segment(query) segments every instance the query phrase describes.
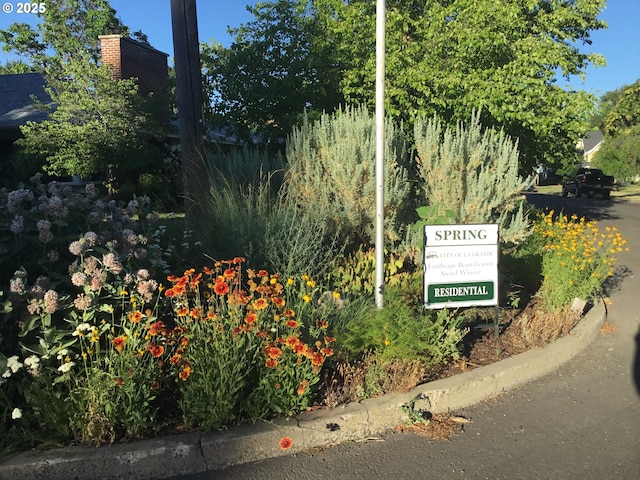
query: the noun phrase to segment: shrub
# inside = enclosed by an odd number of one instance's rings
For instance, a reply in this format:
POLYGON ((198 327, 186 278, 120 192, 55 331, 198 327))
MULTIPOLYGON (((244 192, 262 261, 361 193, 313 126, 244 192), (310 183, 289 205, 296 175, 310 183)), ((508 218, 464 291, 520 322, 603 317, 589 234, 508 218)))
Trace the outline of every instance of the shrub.
POLYGON ((518 242, 526 238, 530 230, 523 205, 522 182, 518 174, 518 154, 517 143, 503 133, 489 129, 483 130, 480 123, 480 113, 475 112, 468 126, 460 123, 455 130, 443 127, 441 121, 435 117, 430 119, 420 118, 416 121, 414 130, 417 156, 417 173, 424 195, 422 201, 439 210, 432 213, 434 217, 445 218, 449 216, 461 223, 499 223, 500 235, 502 242, 518 242), (453 215, 447 215, 448 210, 453 215))
POLYGON ((233 258, 237 252, 242 252, 249 266, 260 266, 288 277, 306 273, 316 277, 327 268, 336 252, 337 247, 328 236, 323 220, 310 211, 300 207, 280 190, 274 190, 270 174, 259 175, 257 180, 244 183, 235 183, 232 177, 227 177, 222 172, 212 173, 212 189, 210 195, 205 201, 206 230, 202 231, 202 240, 208 250, 219 258, 233 258))
POLYGON ((183 417, 188 426, 211 430, 247 419, 267 419, 276 414, 290 415, 309 406, 325 359, 333 354, 333 339, 327 335, 328 321, 314 316, 317 288, 314 281, 306 277, 300 282, 261 270, 257 272, 248 269, 246 285, 243 285, 241 267, 244 259, 236 258, 230 261, 217 262, 213 269, 205 268, 201 274, 189 269, 182 277, 170 277, 173 286, 164 293, 171 300, 177 325, 172 335, 176 349, 170 360, 175 369, 181 393, 180 404, 183 417))
POLYGON ((390 287, 386 292, 384 309, 378 310, 373 306, 362 316, 345 325, 343 330, 339 330, 335 333, 340 336, 343 347, 351 356, 360 357, 369 352, 373 352, 386 360, 417 360, 426 365, 435 365, 446 361, 451 358, 458 358, 461 341, 466 332, 462 327, 463 317, 445 309, 435 311, 431 310, 424 310, 422 305, 414 301, 421 296, 417 293, 413 295, 413 301, 408 301, 406 290, 399 287, 390 287))
MULTIPOLYGON (((307 122, 294 130, 287 140, 286 151, 287 170, 286 179, 287 196, 296 203, 322 220, 330 236, 337 235, 342 244, 352 243, 356 245, 360 243, 373 245, 375 237, 375 187, 376 183, 375 166, 375 120, 364 107, 341 110, 333 115, 324 114, 319 120, 311 123, 307 122)), ((389 121, 385 126, 385 234, 389 242, 399 242, 404 236, 407 210, 410 206, 410 187, 407 168, 407 142, 400 130, 389 121)))
POLYGON ((602 232, 595 221, 587 221, 574 215, 570 217, 561 214, 555 217, 553 211, 546 214, 539 214, 534 227, 535 234, 542 239, 542 282, 539 294, 543 300, 546 309, 551 312, 558 312, 568 309, 575 297, 590 301, 599 293, 606 278, 612 274, 616 255, 623 250, 626 241, 615 227, 606 227, 602 232))

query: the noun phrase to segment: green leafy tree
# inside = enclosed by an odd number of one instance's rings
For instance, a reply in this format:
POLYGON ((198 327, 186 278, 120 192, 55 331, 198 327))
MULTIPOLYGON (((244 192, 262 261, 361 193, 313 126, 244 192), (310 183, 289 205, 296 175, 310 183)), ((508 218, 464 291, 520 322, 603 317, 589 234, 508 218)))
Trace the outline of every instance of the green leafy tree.
MULTIPOLYGON (((46 121, 39 123, 28 122, 22 129, 24 138, 18 141, 22 153, 45 160, 44 171, 54 175, 74 175, 85 176, 109 173, 112 178, 122 182, 130 172, 140 171, 150 164, 150 157, 158 154, 155 140, 161 140, 162 130, 158 121, 162 116, 158 111, 162 103, 138 95, 134 79, 115 80, 100 60, 99 34, 129 34, 129 29, 117 18, 116 13, 107 0, 50 0, 35 30, 25 23, 15 23, 0 32, 0 39, 4 42, 3 49, 27 58, 27 65, 44 73, 47 83, 46 89, 55 105, 46 121)), ((136 37, 145 42, 144 34, 138 33, 136 37)))
POLYGON ((49 84, 47 89, 57 107, 51 112, 48 120, 39 123, 29 122, 21 129, 25 137, 17 142, 24 152, 39 157, 46 158, 45 170, 50 174, 88 176, 98 173, 122 174, 121 169, 135 170, 135 162, 142 162, 149 153, 146 143, 151 139, 160 139, 161 129, 154 121, 149 109, 145 104, 148 100, 138 94, 135 80, 115 80, 107 69, 94 64, 87 59, 75 57, 73 61, 64 64, 65 78, 48 77, 49 84))
POLYGON ((630 86, 624 88, 615 105, 609 112, 605 119, 603 130, 606 136, 614 137, 627 132, 633 127, 640 124, 640 79, 630 86))
POLYGON ((614 107, 628 85, 625 85, 617 89, 603 93, 600 97, 590 120, 590 124, 593 129, 603 130, 606 117, 607 117, 614 107))
POLYGON ((619 180, 626 180, 637 181, 640 174, 640 79, 631 85, 622 87, 612 92, 607 92, 605 96, 616 103, 609 107, 602 127, 605 134, 603 144, 594 157, 593 164, 601 168, 619 180))
POLYGON ((8 61, 4 64, 0 66, 0 74, 13 74, 34 73, 38 72, 37 67, 28 64, 20 60, 16 60, 14 61, 8 61))
MULTIPOLYGON (((601 55, 580 53, 579 45, 590 42, 590 32, 607 26, 598 17, 607 0, 514 0, 506 1, 484 0, 387 0, 386 75, 387 112, 392 116, 412 123, 419 116, 436 114, 450 124, 470 118, 473 109, 482 108, 484 125, 501 127, 514 138, 518 138, 523 166, 528 167, 538 161, 557 162, 558 158, 571 158, 576 140, 586 129, 587 116, 596 98, 583 91, 565 90, 558 85, 558 77, 583 76, 587 65, 601 66, 605 62, 601 55)), ((368 0, 314 0, 324 35, 335 44, 334 58, 342 68, 341 91, 349 102, 373 104, 375 84, 375 3, 368 0)))
POLYGON ((228 49, 215 42, 202 45, 202 63, 205 73, 205 85, 211 104, 208 117, 216 124, 237 126, 244 135, 250 132, 258 133, 267 141, 284 138, 305 112, 311 116, 314 112, 333 111, 343 100, 338 88, 340 78, 320 25, 308 0, 277 0, 270 2, 260 2, 246 8, 256 19, 229 31, 235 37, 232 44, 228 49))

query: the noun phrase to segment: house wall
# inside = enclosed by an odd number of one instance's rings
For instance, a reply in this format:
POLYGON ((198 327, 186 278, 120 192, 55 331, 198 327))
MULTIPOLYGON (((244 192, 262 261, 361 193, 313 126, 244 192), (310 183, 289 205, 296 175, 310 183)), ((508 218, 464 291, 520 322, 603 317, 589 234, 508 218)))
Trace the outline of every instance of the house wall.
POLYGON ((168 55, 138 41, 118 35, 104 35, 99 37, 101 44, 102 63, 112 66, 114 77, 119 79, 136 78, 140 93, 144 95, 161 90, 165 84, 168 74, 167 59, 168 55))

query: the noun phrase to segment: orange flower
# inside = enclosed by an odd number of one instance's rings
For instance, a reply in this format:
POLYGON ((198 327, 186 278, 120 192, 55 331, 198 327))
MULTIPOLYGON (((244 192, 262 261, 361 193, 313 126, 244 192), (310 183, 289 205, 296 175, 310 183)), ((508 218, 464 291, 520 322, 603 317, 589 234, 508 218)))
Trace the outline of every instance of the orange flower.
POLYGON ((189 317, 190 316, 193 318, 198 318, 200 317, 202 312, 201 308, 197 307, 193 307, 189 313, 189 317))
POLYGON ((266 367, 270 368, 274 368, 276 367, 278 363, 277 360, 276 360, 272 358, 268 358, 265 363, 266 367))
POLYGON ((292 439, 288 437, 284 437, 280 439, 279 443, 280 447, 282 450, 286 450, 292 447, 293 443, 292 439))
POLYGON ((267 308, 268 304, 267 300, 263 298, 259 298, 253 302, 253 307, 257 310, 263 310, 267 308))
POLYGON ((307 348, 306 346, 303 342, 299 342, 294 344, 293 343, 292 348, 293 352, 297 354, 304 354, 307 348))
POLYGON ((272 301, 276 306, 280 307, 284 307, 286 302, 282 297, 274 297, 273 296, 272 301))
POLYGON ((112 343, 115 349, 120 353, 123 351, 126 340, 126 338, 121 336, 120 336, 113 339, 112 343))
POLYGON ((171 298, 175 296, 176 294, 174 289, 172 288, 170 288, 165 291, 165 295, 167 298, 171 298))
POLYGON ((117 387, 121 387, 124 383, 124 380, 120 377, 116 377, 115 379, 115 383, 117 387))
POLYGON ((300 341, 298 337, 292 336, 290 336, 283 342, 290 346, 293 346, 299 343, 300 341))
POLYGON ((136 310, 137 311, 131 312, 128 315, 128 319, 133 323, 139 323, 143 316, 143 315, 140 311, 136 310))
POLYGON ((154 358, 156 358, 161 357, 164 352, 164 347, 160 345, 152 345, 154 344, 150 345, 149 350, 151 354, 154 358))
POLYGON ((230 279, 234 277, 236 273, 235 269, 231 268, 229 268, 224 271, 223 276, 228 279, 230 279))
POLYGON ((328 322, 325 320, 317 320, 316 323, 316 327, 320 329, 327 329, 329 326, 328 322))
POLYGON ((283 316, 288 317, 293 317, 295 316, 295 312, 291 309, 285 309, 282 313, 283 316))
POLYGON ((186 381, 192 372, 193 371, 191 366, 189 365, 191 364, 186 364, 182 371, 180 372, 179 377, 181 380, 186 381))
POLYGON ((299 325, 297 321, 291 319, 287 321, 286 320, 285 325, 288 327, 293 329, 298 328, 299 325))
POLYGON ((219 280, 223 277, 219 277, 214 286, 214 292, 218 295, 223 296, 221 295, 226 295, 229 291, 229 286, 225 283, 223 279, 219 280))
POLYGON ((149 330, 149 335, 154 336, 158 335, 161 333, 165 326, 163 322, 161 321, 157 321, 152 324, 149 330))
POLYGON ((258 317, 257 316, 254 312, 251 312, 247 314, 244 319, 245 323, 252 325, 256 322, 258 317))
POLYGON ((282 351, 279 347, 272 346, 270 347, 265 348, 265 354, 270 358, 276 359, 280 357, 282 355, 282 351))
POLYGON ((297 394, 299 395, 303 395, 305 392, 309 384, 308 380, 303 380, 299 385, 297 388, 297 394))
POLYGON ((311 357, 311 361, 313 365, 318 366, 322 365, 324 361, 324 358, 322 354, 320 353, 316 353, 311 357))
POLYGON ((269 275, 267 271, 263 269, 262 269, 258 271, 257 276, 260 277, 268 277, 269 275))
POLYGON ((324 339, 326 344, 332 343, 336 341, 337 340, 333 337, 330 337, 328 336, 324 339))
POLYGON ((334 352, 332 348, 331 348, 326 347, 321 349, 321 353, 327 357, 333 355, 334 352))
POLYGON ((215 273, 215 271, 214 270, 210 268, 205 266, 204 268, 203 266, 203 272, 207 275, 211 275, 215 273))
POLYGON ((176 315, 180 317, 185 317, 188 315, 189 311, 187 307, 181 307, 183 308, 179 308, 176 312, 176 315))
POLYGON ((239 264, 244 262, 247 260, 243 257, 234 257, 232 261, 233 264, 239 264))

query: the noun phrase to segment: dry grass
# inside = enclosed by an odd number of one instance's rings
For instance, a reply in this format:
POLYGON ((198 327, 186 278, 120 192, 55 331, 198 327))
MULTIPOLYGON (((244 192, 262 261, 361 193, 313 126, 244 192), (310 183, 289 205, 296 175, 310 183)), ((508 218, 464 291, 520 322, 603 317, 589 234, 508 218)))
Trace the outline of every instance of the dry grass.
POLYGON ((323 404, 331 408, 344 404, 392 392, 400 393, 408 391, 423 382, 428 369, 420 362, 416 360, 411 361, 399 360, 386 361, 374 355, 368 355, 360 362, 341 362, 326 376, 323 387, 323 404))
POLYGON ((533 347, 541 347, 569 333, 581 318, 581 313, 576 311, 569 310, 565 312, 550 313, 540 309, 528 309, 517 319, 518 325, 521 331, 522 338, 533 347))

